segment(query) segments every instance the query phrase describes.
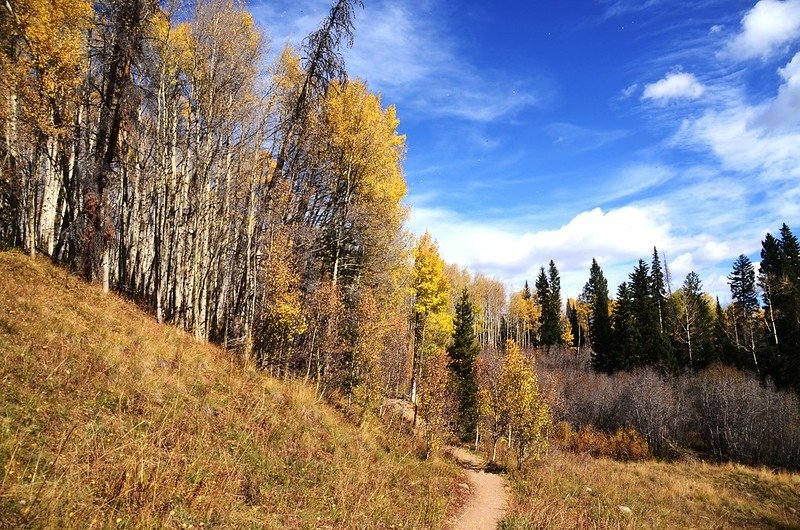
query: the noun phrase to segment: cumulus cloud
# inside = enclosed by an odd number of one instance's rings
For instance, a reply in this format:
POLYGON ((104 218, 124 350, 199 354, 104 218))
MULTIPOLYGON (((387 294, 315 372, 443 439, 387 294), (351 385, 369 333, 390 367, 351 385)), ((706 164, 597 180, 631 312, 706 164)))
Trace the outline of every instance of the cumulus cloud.
POLYGON ((692 73, 675 72, 667 75, 662 79, 654 83, 646 85, 642 96, 642 100, 652 100, 658 103, 663 104, 676 99, 697 99, 704 93, 705 88, 692 73))
POLYGON ((786 66, 778 70, 779 75, 784 81, 779 88, 776 98, 768 104, 754 121, 754 126, 775 130, 787 130, 800 125, 800 52, 798 52, 786 66))
POLYGON ((666 203, 641 204, 606 210, 595 208, 581 212, 556 229, 525 230, 512 218, 494 219, 471 215, 463 215, 445 208, 427 206, 421 198, 412 198, 410 202, 422 204, 413 206, 408 227, 418 235, 428 230, 438 239, 441 253, 446 260, 498 278, 514 289, 519 288, 524 280, 534 278, 538 268, 553 258, 561 272, 565 296, 576 296, 585 283, 592 258, 597 258, 606 273, 613 291, 615 285, 624 281, 638 258, 648 259, 654 246, 665 252, 675 267, 675 280, 679 282, 688 270, 694 269, 701 273, 713 270, 710 265, 738 254, 741 250, 708 234, 681 236, 676 234, 671 219, 676 216, 666 203))
POLYGON ((725 57, 738 60, 757 58, 765 59, 782 50, 791 43, 800 38, 800 0, 760 0, 754 7, 745 14, 741 21, 741 31, 731 39, 721 53, 725 57))

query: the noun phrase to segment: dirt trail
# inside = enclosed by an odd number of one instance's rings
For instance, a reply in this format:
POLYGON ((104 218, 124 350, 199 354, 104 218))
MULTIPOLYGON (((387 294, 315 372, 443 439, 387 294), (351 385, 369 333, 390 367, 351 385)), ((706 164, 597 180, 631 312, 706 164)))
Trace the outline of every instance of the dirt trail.
POLYGON ((495 529, 504 514, 507 502, 507 498, 504 480, 500 475, 485 472, 485 463, 478 457, 461 448, 449 447, 448 450, 464 469, 472 485, 472 495, 458 518, 453 525, 453 530, 484 530, 495 529))
MULTIPOLYGON (((485 472, 485 462, 479 457, 462 448, 449 446, 446 449, 466 472, 467 477, 471 484, 470 489, 471 495, 460 514, 453 523, 452 530, 494 530, 505 513, 507 502, 507 496, 504 479, 500 475, 485 472)), ((413 406, 410 402, 398 399, 387 399, 384 404, 395 413, 399 413, 403 421, 411 423, 414 415, 413 406)))

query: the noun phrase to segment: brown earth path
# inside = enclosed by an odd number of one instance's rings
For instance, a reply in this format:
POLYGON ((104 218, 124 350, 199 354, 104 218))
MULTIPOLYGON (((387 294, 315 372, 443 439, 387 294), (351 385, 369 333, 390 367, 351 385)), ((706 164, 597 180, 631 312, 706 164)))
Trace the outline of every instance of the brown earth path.
POLYGON ((462 448, 456 447, 447 447, 448 451, 465 470, 468 478, 472 485, 472 495, 463 508, 461 513, 453 524, 453 530, 484 530, 495 529, 505 513, 507 502, 507 496, 504 479, 498 474, 490 473, 485 470, 485 462, 477 456, 462 448))
MULTIPOLYGON (((451 530, 494 530, 505 513, 507 505, 507 495, 504 479, 499 474, 490 473, 485 470, 486 464, 484 460, 462 448, 448 445, 445 450, 452 456, 465 471, 467 477, 471 484, 470 491, 471 495, 454 521, 451 530)), ((413 406, 409 401, 398 399, 386 399, 384 403, 388 408, 399 414, 404 421, 411 423, 414 417, 413 406)))

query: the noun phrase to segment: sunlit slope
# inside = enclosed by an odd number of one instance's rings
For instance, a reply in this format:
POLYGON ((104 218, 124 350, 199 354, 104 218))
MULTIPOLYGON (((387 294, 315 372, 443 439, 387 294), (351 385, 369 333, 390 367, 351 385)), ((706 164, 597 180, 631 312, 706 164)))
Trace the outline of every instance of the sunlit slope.
POLYGON ((33 527, 118 527, 337 528, 438 527, 443 524, 457 472, 450 463, 420 461, 411 443, 374 426, 358 430, 333 408, 319 403, 302 385, 275 381, 254 369, 243 367, 230 355, 169 326, 159 325, 133 304, 87 284, 43 260, 32 260, 16 252, 1 252, 0 263, 0 528, 33 527))

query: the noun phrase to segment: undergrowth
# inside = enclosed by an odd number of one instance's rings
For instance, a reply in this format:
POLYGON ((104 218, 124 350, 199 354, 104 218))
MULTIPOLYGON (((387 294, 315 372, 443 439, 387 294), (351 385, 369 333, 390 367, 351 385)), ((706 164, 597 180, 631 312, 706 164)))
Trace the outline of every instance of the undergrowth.
POLYGON ((554 450, 538 464, 510 477, 514 500, 510 510, 500 527, 504 529, 642 528, 783 528, 800 528, 800 475, 735 464, 711 464, 700 462, 662 462, 650 460, 635 462, 623 462, 554 450))
POLYGON ((169 326, 157 324, 134 305, 91 286, 42 260, 31 260, 17 252, 1 252, 0 263, 0 528, 37 527, 70 528, 440 528, 451 509, 459 473, 454 465, 442 460, 422 461, 416 442, 375 422, 359 428, 346 420, 341 412, 315 401, 314 393, 298 382, 279 382, 240 362, 237 358, 169 326))

